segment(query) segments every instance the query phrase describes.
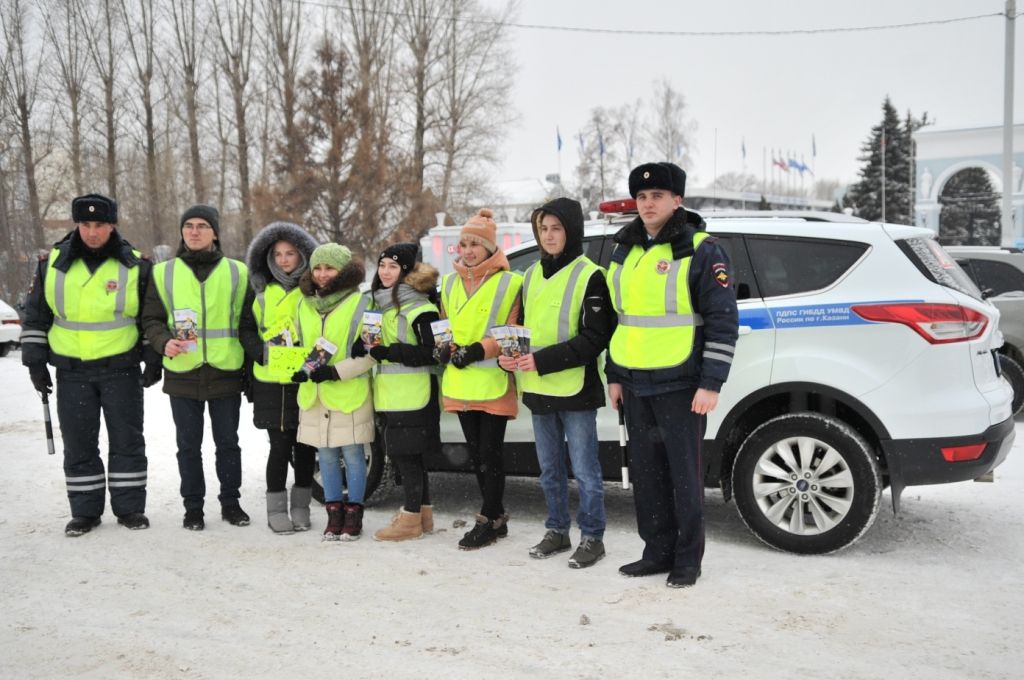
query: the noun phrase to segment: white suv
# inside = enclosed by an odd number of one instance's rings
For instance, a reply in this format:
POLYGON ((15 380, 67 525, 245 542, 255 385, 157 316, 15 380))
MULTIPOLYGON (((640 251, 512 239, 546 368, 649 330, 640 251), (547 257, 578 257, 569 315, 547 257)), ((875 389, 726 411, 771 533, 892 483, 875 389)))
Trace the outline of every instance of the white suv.
MULTIPOLYGON (((868 222, 833 214, 800 213, 796 216, 763 213, 707 216, 708 229, 730 253, 739 309, 740 333, 730 377, 707 424, 703 452, 706 485, 721 487, 726 498, 735 498, 741 518, 760 539, 777 548, 800 553, 827 553, 850 545, 871 526, 880 507, 883 487, 889 485, 895 511, 905 486, 971 480, 986 474, 1004 460, 1013 442, 1012 389, 998 373, 999 314, 926 229, 868 222)), ((538 475, 529 411, 524 410, 508 427, 505 454, 509 475, 538 475)), ((430 470, 471 470, 457 419, 442 416, 443 455, 426 461, 430 470)), ((603 223, 586 226, 585 253, 606 266, 613 248, 612 237, 632 215, 612 214, 603 223)), ((607 480, 619 478, 617 420, 607 406, 598 413, 602 463, 607 480)), ((513 270, 524 271, 539 255, 531 242, 507 252, 513 270)), ((387 478, 379 455, 372 454, 370 487, 387 478)), ((627 209, 629 202, 613 202, 611 210, 627 209)))

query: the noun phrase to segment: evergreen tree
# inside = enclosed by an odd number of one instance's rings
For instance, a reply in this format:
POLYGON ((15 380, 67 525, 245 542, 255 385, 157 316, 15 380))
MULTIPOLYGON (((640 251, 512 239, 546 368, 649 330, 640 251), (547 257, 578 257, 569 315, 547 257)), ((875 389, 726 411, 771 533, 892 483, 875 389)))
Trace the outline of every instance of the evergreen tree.
POLYGON ((912 224, 912 203, 910 193, 910 181, 913 162, 910 152, 911 143, 909 130, 900 120, 896 110, 887 95, 882 106, 883 116, 881 122, 873 127, 871 133, 862 146, 860 159, 864 164, 860 171, 860 180, 849 188, 844 200, 846 205, 853 208, 854 214, 871 221, 883 220, 883 152, 884 156, 884 220, 891 223, 912 224))
POLYGON ((999 245, 1001 230, 1000 220, 999 195, 993 188, 988 174, 983 168, 973 167, 958 171, 943 187, 939 199, 941 205, 939 236, 943 244, 958 245, 999 245))

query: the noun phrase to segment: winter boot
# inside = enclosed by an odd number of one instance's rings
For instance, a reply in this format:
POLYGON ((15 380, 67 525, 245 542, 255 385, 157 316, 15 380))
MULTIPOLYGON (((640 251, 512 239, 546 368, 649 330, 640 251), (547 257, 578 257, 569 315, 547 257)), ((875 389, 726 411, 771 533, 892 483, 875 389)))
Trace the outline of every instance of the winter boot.
POLYGON ((323 541, 336 541, 340 540, 344 522, 343 504, 340 502, 332 502, 325 504, 328 520, 323 536, 323 541))
POLYGON ((222 505, 221 514, 223 520, 234 526, 248 526, 250 523, 250 518, 246 512, 236 503, 228 505, 222 505))
POLYGON ((475 527, 465 534, 458 544, 459 549, 466 550, 475 550, 495 543, 498 539, 508 535, 506 526, 507 516, 502 516, 494 520, 490 520, 484 516, 477 514, 475 527), (501 533, 504 528, 504 534, 501 533))
POLYGON ((402 509, 393 519, 390 525, 377 531, 372 538, 379 541, 399 541, 422 538, 423 533, 421 513, 413 513, 402 509))
POLYGON ((144 513, 138 512, 119 516, 117 522, 121 525, 131 530, 144 530, 150 528, 150 522, 144 513))
POLYGON ((571 541, 568 534, 552 530, 548 530, 542 540, 530 549, 529 553, 531 557, 539 559, 545 559, 559 553, 567 551, 571 548, 571 541))
POLYGON ((186 510, 183 520, 183 527, 188 530, 193 531, 201 531, 205 529, 204 512, 200 509, 192 509, 190 510, 186 510))
POLYGON ((73 517, 68 523, 65 528, 65 535, 71 537, 77 537, 89 532, 94 528, 100 525, 101 521, 100 517, 73 517))
POLYGON ((287 510, 288 500, 286 491, 266 492, 266 500, 268 523, 269 528, 276 533, 283 534, 291 534, 294 530, 291 519, 289 518, 287 510))
POLYGON ((586 568, 594 565, 605 556, 605 548, 602 540, 590 537, 584 537, 581 541, 577 549, 568 562, 569 567, 575 569, 586 568))
POLYGON ((344 506, 344 520, 341 532, 340 539, 346 541, 351 541, 358 540, 361 535, 364 505, 356 503, 346 503, 344 506))
POLYGON ((295 531, 306 531, 310 529, 311 525, 310 513, 311 487, 306 487, 292 486, 291 491, 291 520, 295 531))
POLYGON ((425 534, 432 534, 434 531, 433 509, 431 505, 421 505, 420 513, 422 522, 422 532, 425 534))

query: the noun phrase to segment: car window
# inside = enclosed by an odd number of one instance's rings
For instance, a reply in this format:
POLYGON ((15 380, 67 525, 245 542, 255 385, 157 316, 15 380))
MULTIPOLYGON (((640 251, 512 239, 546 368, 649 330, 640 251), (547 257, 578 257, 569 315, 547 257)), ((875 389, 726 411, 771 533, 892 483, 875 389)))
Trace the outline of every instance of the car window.
POLYGON ((746 241, 754 275, 764 298, 819 290, 830 285, 840 278, 863 254, 868 248, 868 244, 846 241, 781 237, 747 237, 746 241))
MULTIPOLYGON (((509 264, 512 271, 522 274, 533 264, 540 259, 540 249, 534 245, 526 248, 521 251, 509 256, 509 264)), ((603 240, 602 236, 599 235, 590 237, 584 239, 584 253, 593 261, 600 264, 601 249, 603 240)))
POLYGON ((977 284, 941 246, 933 237, 915 237, 895 241, 897 245, 924 276, 938 284, 980 300, 983 296, 977 284))
POLYGON ((729 259, 733 281, 733 285, 738 301, 758 296, 758 290, 742 236, 737 235, 721 234, 716 233, 715 236, 729 259))
POLYGON ((1012 265, 1005 262, 981 259, 973 259, 971 262, 976 283, 983 289, 987 288, 992 290, 992 295, 998 295, 1012 291, 1024 291, 1024 272, 1012 265))

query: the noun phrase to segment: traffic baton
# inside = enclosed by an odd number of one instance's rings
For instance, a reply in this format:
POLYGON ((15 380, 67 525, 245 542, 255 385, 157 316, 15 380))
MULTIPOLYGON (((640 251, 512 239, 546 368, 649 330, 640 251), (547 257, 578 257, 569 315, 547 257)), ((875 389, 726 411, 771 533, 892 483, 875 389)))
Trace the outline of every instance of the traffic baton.
POLYGON ((628 461, 627 436, 624 414, 624 408, 623 403, 620 399, 618 406, 619 433, 620 453, 620 459, 622 483, 622 489, 630 489, 628 461))
POLYGON ((43 407, 43 413, 47 446, 48 455, 55 455, 55 450, 51 414, 47 392, 42 392, 41 395, 43 407))

